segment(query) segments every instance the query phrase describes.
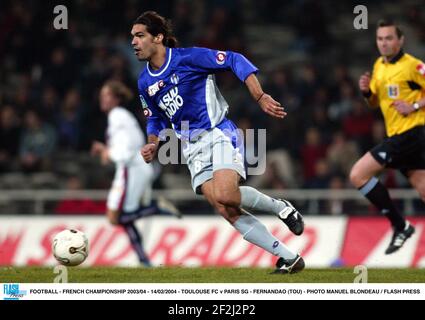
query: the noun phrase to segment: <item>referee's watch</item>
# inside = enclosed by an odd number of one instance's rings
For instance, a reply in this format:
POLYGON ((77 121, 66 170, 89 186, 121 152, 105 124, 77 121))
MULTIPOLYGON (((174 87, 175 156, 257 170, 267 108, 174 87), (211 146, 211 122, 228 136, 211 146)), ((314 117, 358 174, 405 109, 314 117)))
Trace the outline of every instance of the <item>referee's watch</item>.
POLYGON ((412 105, 415 110, 416 111, 417 111, 421 108, 420 107, 419 103, 416 102, 412 105))

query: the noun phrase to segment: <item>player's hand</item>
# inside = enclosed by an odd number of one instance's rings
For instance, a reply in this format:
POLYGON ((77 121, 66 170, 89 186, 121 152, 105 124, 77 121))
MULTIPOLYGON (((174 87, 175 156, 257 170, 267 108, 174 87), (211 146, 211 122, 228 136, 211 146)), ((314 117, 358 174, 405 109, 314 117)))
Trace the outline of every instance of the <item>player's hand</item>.
POLYGON ((274 117, 283 119, 287 114, 284 110, 284 109, 279 102, 275 101, 271 96, 267 94, 263 94, 259 100, 258 102, 262 110, 266 113, 274 117))
POLYGON ((371 78, 370 77, 370 73, 368 72, 366 72, 360 77, 359 82, 359 86, 360 90, 364 93, 368 93, 370 90, 370 82, 371 78))
POLYGON ((401 100, 396 100, 392 105, 401 115, 406 116, 415 111, 415 110, 412 104, 406 102, 401 100))
POLYGON ((141 154, 144 159, 146 163, 148 163, 152 162, 156 155, 157 147, 157 145, 153 143, 149 143, 144 146, 143 146, 141 150, 141 154))

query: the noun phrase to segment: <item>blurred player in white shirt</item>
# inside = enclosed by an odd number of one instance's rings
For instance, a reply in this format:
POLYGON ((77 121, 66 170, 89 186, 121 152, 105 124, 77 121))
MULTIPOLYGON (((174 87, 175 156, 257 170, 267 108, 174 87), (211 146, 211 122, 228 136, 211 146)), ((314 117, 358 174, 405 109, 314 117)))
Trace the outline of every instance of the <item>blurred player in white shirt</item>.
POLYGON ((100 156, 102 164, 107 164, 111 161, 115 163, 116 168, 115 175, 107 200, 107 215, 111 224, 123 226, 129 237, 131 243, 138 256, 140 262, 150 267, 150 261, 143 248, 142 238, 134 223, 136 219, 154 214, 171 214, 180 217, 178 210, 162 198, 158 203, 152 202, 151 196, 154 174, 152 165, 145 162, 138 152, 146 142, 145 137, 134 115, 122 106, 131 100, 133 96, 130 90, 123 84, 117 81, 107 81, 100 91, 100 102, 101 110, 108 114, 107 144, 96 141, 92 146, 91 154, 100 156))

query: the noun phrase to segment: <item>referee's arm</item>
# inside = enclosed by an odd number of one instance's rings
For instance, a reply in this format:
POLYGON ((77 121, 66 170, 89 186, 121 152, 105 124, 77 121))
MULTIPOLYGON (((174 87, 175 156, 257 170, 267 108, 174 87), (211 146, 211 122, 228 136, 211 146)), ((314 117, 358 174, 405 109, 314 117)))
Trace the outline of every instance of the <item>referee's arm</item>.
POLYGON ((378 101, 377 97, 372 91, 370 87, 371 81, 371 77, 369 72, 366 72, 360 77, 359 82, 359 87, 361 92, 368 104, 368 105, 373 107, 378 106, 378 101))

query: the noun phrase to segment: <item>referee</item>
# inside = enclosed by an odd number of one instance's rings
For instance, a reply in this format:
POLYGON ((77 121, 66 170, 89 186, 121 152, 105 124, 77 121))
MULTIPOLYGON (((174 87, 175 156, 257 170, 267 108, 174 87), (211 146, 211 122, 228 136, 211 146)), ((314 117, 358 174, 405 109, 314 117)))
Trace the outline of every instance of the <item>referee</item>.
POLYGON ((368 152, 356 162, 351 171, 350 180, 355 187, 391 221, 394 233, 390 243, 385 253, 390 254, 400 249, 408 238, 415 232, 415 228, 400 214, 390 197, 387 188, 375 177, 386 168, 392 168, 400 170, 408 179, 413 187, 418 191, 423 201, 425 201, 425 64, 421 61, 403 51, 404 36, 399 27, 390 21, 380 21, 377 26, 376 37, 377 46, 381 56, 375 61, 372 76, 367 72, 362 75, 359 80, 359 88, 370 106, 380 106, 385 122, 387 138, 368 152))

